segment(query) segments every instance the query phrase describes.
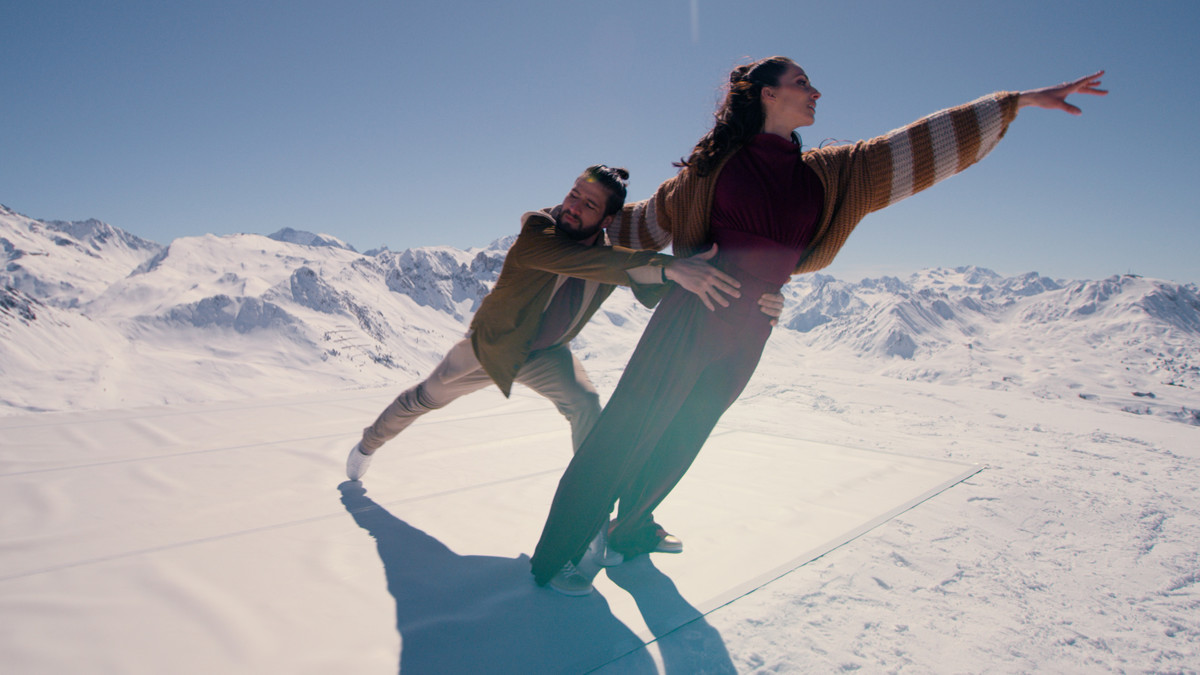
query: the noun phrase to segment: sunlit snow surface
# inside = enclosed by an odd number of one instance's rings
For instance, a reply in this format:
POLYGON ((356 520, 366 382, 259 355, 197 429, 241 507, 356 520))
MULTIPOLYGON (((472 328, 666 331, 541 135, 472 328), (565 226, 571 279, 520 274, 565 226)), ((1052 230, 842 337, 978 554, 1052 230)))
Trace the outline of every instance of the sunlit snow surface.
MULTIPOLYGON (((687 542, 685 554, 638 559, 600 575, 592 598, 567 598, 531 587, 527 561, 567 456, 566 425, 545 401, 520 388, 511 400, 487 390, 429 416, 382 450, 363 484, 342 484, 344 458, 361 429, 401 389, 417 381, 462 333, 475 304, 495 279, 504 245, 482 250, 425 249, 372 256, 252 236, 184 238, 164 247, 128 241, 101 228, 51 227, 4 210, 0 216, 7 260, 0 314, 0 475, 4 527, 0 550, 0 663, 10 672, 408 672, 580 670, 607 662, 604 672, 1192 672, 1200 660, 1200 580, 1198 330, 1196 287, 1133 277, 1070 282, 965 268, 853 283, 810 275, 788 285, 788 309, 753 380, 678 489, 659 510, 660 520, 687 542)), ((574 345, 604 396, 609 394, 648 313, 619 291, 574 345)))

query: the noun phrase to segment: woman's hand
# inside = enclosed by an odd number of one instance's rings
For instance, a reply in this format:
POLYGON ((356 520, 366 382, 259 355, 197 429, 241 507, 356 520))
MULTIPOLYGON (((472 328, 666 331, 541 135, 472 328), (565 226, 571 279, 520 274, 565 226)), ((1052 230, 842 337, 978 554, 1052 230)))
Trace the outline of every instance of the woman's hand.
POLYGON ((1103 89, 1099 89, 1100 79, 1105 71, 1101 70, 1093 74, 1071 82, 1064 83, 1054 86, 1020 92, 1018 102, 1018 107, 1033 106, 1048 109, 1059 109, 1074 115, 1080 115, 1083 111, 1066 101, 1067 96, 1076 93, 1096 95, 1107 95, 1108 91, 1103 89))

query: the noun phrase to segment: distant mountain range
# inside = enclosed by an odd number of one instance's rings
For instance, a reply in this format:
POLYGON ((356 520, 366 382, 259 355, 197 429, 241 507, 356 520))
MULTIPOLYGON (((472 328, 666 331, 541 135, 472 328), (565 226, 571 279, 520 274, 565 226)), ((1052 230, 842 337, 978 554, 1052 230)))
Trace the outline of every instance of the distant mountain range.
MULTIPOLYGON (((167 403, 328 388, 406 384, 424 374, 463 332, 478 304, 494 284, 513 236, 471 251, 442 247, 360 253, 334 236, 285 229, 273 234, 185 237, 162 246, 98 221, 66 222, 34 220, 0 205, 0 238, 6 262, 0 277, 0 372, 5 382, 0 413, 167 403)), ((1026 389, 1039 395, 1105 399, 1132 412, 1157 414, 1198 425, 1200 412, 1172 404, 1162 391, 1200 389, 1200 294, 1195 286, 1125 275, 1097 281, 1064 281, 1031 274, 1008 278, 977 267, 923 270, 903 279, 887 277, 848 283, 820 273, 797 277, 785 288, 786 310, 763 362, 804 373, 805 363, 830 363, 891 377, 1026 389)), ((618 373, 650 313, 621 291, 612 297, 573 346, 591 368, 618 373)))

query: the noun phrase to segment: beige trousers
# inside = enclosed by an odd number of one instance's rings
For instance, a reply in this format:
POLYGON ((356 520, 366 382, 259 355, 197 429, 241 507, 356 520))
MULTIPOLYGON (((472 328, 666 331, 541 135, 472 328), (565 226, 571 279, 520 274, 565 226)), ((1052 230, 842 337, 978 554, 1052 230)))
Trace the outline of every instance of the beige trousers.
MULTIPOLYGON (((458 398, 490 385, 492 381, 476 357, 470 339, 463 339, 451 349, 427 379, 402 393, 383 411, 372 425, 364 429, 361 446, 365 454, 370 454, 400 433, 426 412, 443 407, 458 398)), ((573 450, 578 448, 600 415, 599 396, 582 366, 565 344, 533 352, 517 374, 516 381, 549 399, 568 420, 572 430, 573 450)))

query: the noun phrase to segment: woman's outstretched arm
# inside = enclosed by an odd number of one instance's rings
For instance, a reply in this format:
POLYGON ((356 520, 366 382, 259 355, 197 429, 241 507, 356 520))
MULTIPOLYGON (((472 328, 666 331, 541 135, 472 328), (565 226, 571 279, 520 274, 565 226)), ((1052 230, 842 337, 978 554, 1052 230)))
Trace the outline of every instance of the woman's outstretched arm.
POLYGON ((1091 75, 1072 81, 1049 87, 1019 92, 1018 107, 1033 106, 1048 109, 1055 109, 1062 110, 1074 115, 1079 115, 1083 112, 1077 107, 1067 102, 1066 98, 1072 94, 1107 95, 1108 91, 1099 88, 1101 78, 1105 71, 1101 70, 1091 75))

